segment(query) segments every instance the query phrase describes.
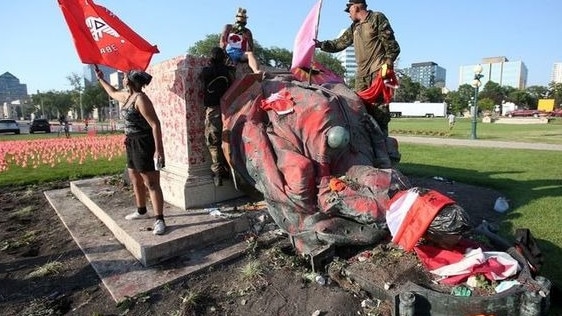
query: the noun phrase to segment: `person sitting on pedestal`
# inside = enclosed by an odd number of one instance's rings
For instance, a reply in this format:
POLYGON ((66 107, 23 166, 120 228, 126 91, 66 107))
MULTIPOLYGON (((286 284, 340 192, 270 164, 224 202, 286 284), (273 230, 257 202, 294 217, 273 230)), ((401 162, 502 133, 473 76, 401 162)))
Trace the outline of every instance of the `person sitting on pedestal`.
POLYGON ((260 72, 258 61, 253 51, 254 46, 252 32, 246 27, 247 21, 246 9, 239 8, 236 15, 236 20, 234 24, 226 24, 221 35, 219 46, 225 50, 229 60, 233 65, 237 65, 240 62, 246 62, 255 74, 260 72))

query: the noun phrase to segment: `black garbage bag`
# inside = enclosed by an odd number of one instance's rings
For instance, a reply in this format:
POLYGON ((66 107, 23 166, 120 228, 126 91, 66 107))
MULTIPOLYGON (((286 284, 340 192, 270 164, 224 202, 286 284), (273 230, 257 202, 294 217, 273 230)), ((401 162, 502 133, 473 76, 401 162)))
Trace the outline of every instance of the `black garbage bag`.
POLYGON ((441 209, 430 224, 424 237, 427 241, 445 249, 449 249, 457 245, 463 236, 469 233, 472 229, 469 216, 463 208, 457 204, 450 204, 441 209))
POLYGON ((457 204, 452 204, 444 207, 435 217, 428 228, 427 232, 436 235, 464 235, 472 230, 472 227, 469 216, 463 208, 457 204))

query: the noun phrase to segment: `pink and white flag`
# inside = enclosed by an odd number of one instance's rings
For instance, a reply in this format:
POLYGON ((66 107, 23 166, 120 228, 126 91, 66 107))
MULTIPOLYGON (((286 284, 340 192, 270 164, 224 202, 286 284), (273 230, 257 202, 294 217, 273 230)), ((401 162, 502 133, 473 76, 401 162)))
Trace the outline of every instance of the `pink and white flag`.
POLYGON ((291 71, 296 79, 300 81, 318 84, 329 83, 344 83, 343 79, 325 66, 314 61, 315 45, 315 40, 317 36, 318 26, 322 0, 318 0, 305 19, 294 41, 293 54, 291 67, 291 71))
POLYGON ((316 38, 320 12, 321 8, 322 0, 319 0, 313 7, 305 19, 295 39, 294 43, 291 70, 302 67, 310 69, 315 50, 315 43, 314 39, 316 38))

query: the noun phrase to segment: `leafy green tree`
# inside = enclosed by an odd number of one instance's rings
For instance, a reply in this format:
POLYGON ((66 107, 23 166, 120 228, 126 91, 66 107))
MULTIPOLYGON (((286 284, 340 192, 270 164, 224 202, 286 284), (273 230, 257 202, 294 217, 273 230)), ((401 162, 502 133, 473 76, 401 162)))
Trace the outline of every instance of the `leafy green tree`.
MULTIPOLYGON (((269 48, 262 47, 258 42, 254 40, 254 52, 261 65, 267 65, 285 70, 289 70, 291 66, 292 56, 292 52, 284 48, 275 47, 269 48)), ((190 55, 199 56, 209 56, 211 49, 219 45, 220 34, 208 34, 205 39, 196 42, 193 46, 189 47, 187 51, 190 55)), ((339 75, 343 77, 345 69, 337 59, 330 54, 323 52, 316 52, 315 56, 315 60, 321 63, 339 75)))
POLYGON ((465 103, 465 107, 467 107, 470 100, 473 100, 475 93, 475 89, 469 84, 464 84, 458 87, 460 88, 457 90, 461 96, 462 101, 466 101, 465 103))
POLYGON ((280 69, 286 70, 290 70, 292 59, 292 52, 284 48, 274 47, 270 48, 264 48, 264 59, 267 60, 267 65, 280 69))
POLYGON ((30 117, 32 113, 36 113, 37 109, 31 98, 27 98, 25 99, 24 99, 22 104, 16 108, 18 118, 19 117, 23 117, 26 119, 30 117))
MULTIPOLYGON (((483 111, 489 110, 493 111, 495 106, 501 104, 506 101, 513 102, 520 106, 535 109, 537 109, 538 99, 545 98, 554 98, 555 91, 560 91, 560 99, 562 102, 562 84, 558 85, 551 83, 549 87, 539 86, 531 86, 524 90, 517 89, 510 86, 501 86, 494 82, 490 81, 479 91, 478 100, 478 108, 483 111)), ((449 110, 455 113, 461 113, 468 109, 474 97, 475 88, 467 83, 459 87, 457 91, 451 91, 445 96, 445 101, 449 106, 449 110)), ((427 95, 427 91, 423 94, 427 95)))
POLYGON ((484 111, 491 111, 493 112, 495 104, 496 104, 495 101, 489 98, 480 98, 482 99, 478 99, 478 108, 479 112, 484 111))
POLYGON ((201 57, 209 56, 211 51, 213 47, 219 46, 220 38, 220 34, 219 33, 215 34, 210 34, 206 35, 205 39, 197 41, 192 46, 188 48, 187 52, 191 55, 201 57))
POLYGON ((345 68, 342 66, 340 61, 331 54, 324 52, 320 51, 316 51, 314 57, 315 61, 325 66, 336 74, 343 78, 345 74, 345 68))
POLYGON ((464 108, 460 99, 460 94, 456 91, 449 91, 445 97, 444 100, 448 105, 448 112, 452 113, 456 115, 460 114, 464 108))
MULTIPOLYGON (((208 34, 205 38, 194 43, 193 46, 189 47, 187 51, 188 54, 199 57, 205 57, 210 55, 212 48, 219 46, 220 38, 220 34, 218 33, 216 34, 208 34)), ((267 54, 261 45, 254 39, 254 53, 256 57, 261 64, 267 64, 268 60, 267 54)))
POLYGON ((562 83, 559 83, 551 82, 548 88, 550 93, 549 94, 549 98, 551 98, 555 99, 555 107, 562 107, 562 83))
POLYGON ((521 107, 521 106, 527 108, 536 109, 538 105, 538 99, 536 99, 530 94, 524 90, 514 89, 514 90, 510 92, 507 99, 514 103, 521 107))
POLYGON ((438 87, 432 87, 428 88, 422 87, 420 93, 420 101, 422 102, 439 103, 444 102, 444 96, 442 92, 442 89, 438 87))
POLYGON ((451 91, 447 94, 445 98, 445 102, 449 105, 449 110, 453 113, 462 113, 466 110, 469 109, 470 103, 474 96, 475 91, 473 87, 469 84, 465 84, 458 87, 458 91, 451 91))
POLYGON ((413 82, 410 77, 406 75, 402 75, 399 80, 400 84, 399 88, 395 91, 394 102, 412 102, 419 101, 419 97, 423 87, 420 83, 413 82))
POLYGON ((86 87, 82 96, 82 100, 84 115, 86 117, 91 117, 91 114, 95 108, 96 109, 100 110, 107 106, 108 106, 109 98, 108 94, 103 89, 100 85, 93 85, 86 87))
POLYGON ((503 92, 504 98, 504 100, 516 103, 515 102, 514 100, 510 99, 510 94, 511 96, 514 92, 520 90, 511 86, 504 86, 500 88, 503 92))
POLYGON ((526 88, 525 91, 529 94, 535 99, 540 99, 549 98, 550 91, 549 91, 548 87, 534 85, 526 88))
POLYGON ((500 104, 505 100, 507 95, 505 89, 501 87, 498 83, 492 81, 488 81, 484 86, 481 90, 480 88, 479 97, 481 99, 488 98, 493 100, 496 104, 500 104))
POLYGON ((66 92, 56 91, 52 90, 45 93, 39 93, 35 95, 32 95, 33 104, 37 105, 35 109, 35 113, 38 117, 44 115, 48 119, 52 119, 56 118, 62 114, 67 115, 68 111, 72 109, 73 105, 71 94, 67 90, 66 92))
POLYGON ((71 83, 70 84, 73 88, 73 90, 69 91, 72 100, 74 104, 73 109, 74 113, 77 113, 76 117, 83 119, 83 111, 82 98, 82 94, 84 90, 84 79, 76 73, 72 73, 71 75, 67 76, 67 80, 71 83))

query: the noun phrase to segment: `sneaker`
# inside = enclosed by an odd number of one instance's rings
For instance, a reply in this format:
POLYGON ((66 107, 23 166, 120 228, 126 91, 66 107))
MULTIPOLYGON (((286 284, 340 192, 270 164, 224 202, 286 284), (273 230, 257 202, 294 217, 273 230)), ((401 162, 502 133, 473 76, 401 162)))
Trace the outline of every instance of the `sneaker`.
POLYGON ((138 211, 134 211, 136 212, 127 215, 124 217, 128 220, 145 219, 149 218, 150 217, 148 213, 149 212, 142 214, 138 213, 138 211))
POLYGON ((162 220, 158 219, 154 224, 153 229, 153 234, 156 235, 163 235, 165 231, 166 227, 165 222, 162 220))

